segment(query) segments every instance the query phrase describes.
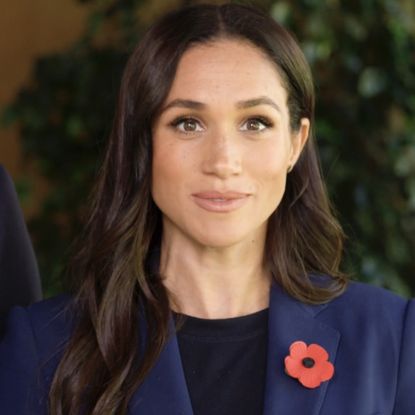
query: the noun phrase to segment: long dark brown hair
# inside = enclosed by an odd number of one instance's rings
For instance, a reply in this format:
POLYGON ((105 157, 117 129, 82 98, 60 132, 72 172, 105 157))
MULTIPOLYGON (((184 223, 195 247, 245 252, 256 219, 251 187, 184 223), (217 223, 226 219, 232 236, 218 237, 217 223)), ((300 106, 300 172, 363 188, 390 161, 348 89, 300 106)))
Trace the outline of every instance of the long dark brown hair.
MULTIPOLYGON (((146 32, 129 59, 123 76, 113 128, 95 189, 85 230, 70 269, 76 281, 73 304, 77 324, 54 376, 49 397, 51 415, 77 415, 81 413, 97 415, 125 414, 131 396, 152 368, 168 338, 168 323, 170 314, 169 297, 160 277, 151 264, 151 259, 160 247, 161 228, 161 213, 151 198, 152 126, 172 84, 178 63, 184 52, 191 46, 225 38, 244 40, 264 51, 277 70, 287 91, 291 130, 298 131, 302 117, 314 120, 314 90, 310 69, 298 45, 289 33, 266 14, 249 6, 225 4, 192 6, 171 12, 163 17, 146 32), (139 335, 144 324, 146 329, 145 343, 139 335)), ((303 302, 314 303, 326 302, 344 292, 347 280, 339 270, 343 241, 343 233, 331 210, 322 179, 312 132, 299 160, 288 176, 285 194, 279 206, 269 219, 264 262, 277 282, 290 295, 303 302), (316 283, 313 276, 327 275, 326 284, 316 283)))

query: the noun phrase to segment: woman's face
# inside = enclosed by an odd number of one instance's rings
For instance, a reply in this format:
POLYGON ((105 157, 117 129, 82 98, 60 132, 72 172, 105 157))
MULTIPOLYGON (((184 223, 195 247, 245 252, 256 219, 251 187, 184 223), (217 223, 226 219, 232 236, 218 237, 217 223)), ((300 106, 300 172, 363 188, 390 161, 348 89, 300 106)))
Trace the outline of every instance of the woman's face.
POLYGON ((264 240, 268 218, 279 205, 285 189, 287 170, 297 159, 308 135, 308 119, 303 119, 299 132, 293 133, 289 127, 290 123, 287 105, 287 95, 277 71, 273 65, 258 48, 240 40, 219 40, 207 45, 197 45, 187 50, 180 60, 173 83, 160 115, 153 125, 152 197, 163 214, 163 236, 184 238, 201 245, 215 248, 264 240))

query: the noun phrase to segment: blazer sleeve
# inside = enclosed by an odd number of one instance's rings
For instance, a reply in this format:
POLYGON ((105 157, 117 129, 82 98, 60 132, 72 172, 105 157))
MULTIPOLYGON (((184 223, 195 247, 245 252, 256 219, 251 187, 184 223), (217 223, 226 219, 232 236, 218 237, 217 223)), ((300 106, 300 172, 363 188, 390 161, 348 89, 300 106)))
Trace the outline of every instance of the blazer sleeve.
POLYGON ((415 379, 415 299, 408 302, 402 338, 398 383, 395 409, 392 415, 415 415, 415 395, 414 391, 415 379))
POLYGON ((0 409, 2 414, 25 415, 46 415, 46 404, 45 400, 47 396, 46 386, 42 376, 36 341, 29 315, 26 309, 22 307, 14 307, 10 312, 7 320, 6 333, 0 344, 0 409))

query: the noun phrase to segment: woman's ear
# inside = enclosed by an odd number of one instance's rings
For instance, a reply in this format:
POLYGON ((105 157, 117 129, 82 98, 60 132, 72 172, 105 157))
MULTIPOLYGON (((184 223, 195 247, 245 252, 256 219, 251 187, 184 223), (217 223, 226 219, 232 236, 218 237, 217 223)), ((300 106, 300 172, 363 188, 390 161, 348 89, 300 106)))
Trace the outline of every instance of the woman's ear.
POLYGON ((300 126, 298 130, 292 134, 292 144, 291 153, 289 161, 288 172, 291 171, 300 156, 303 148, 306 143, 309 136, 310 128, 310 120, 307 118, 302 118, 300 122, 300 126))

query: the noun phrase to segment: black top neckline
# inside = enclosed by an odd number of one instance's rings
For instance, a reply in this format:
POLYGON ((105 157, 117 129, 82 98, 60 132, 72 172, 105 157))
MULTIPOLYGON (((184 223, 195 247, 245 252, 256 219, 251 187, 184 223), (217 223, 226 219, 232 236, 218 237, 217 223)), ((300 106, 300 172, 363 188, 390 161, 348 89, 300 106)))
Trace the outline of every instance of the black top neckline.
POLYGON ((172 312, 175 322, 179 317, 183 317, 184 322, 178 333, 182 335, 198 337, 217 337, 225 340, 231 338, 235 340, 261 334, 267 330, 269 308, 264 309, 247 315, 229 318, 213 319, 201 318, 172 312))

